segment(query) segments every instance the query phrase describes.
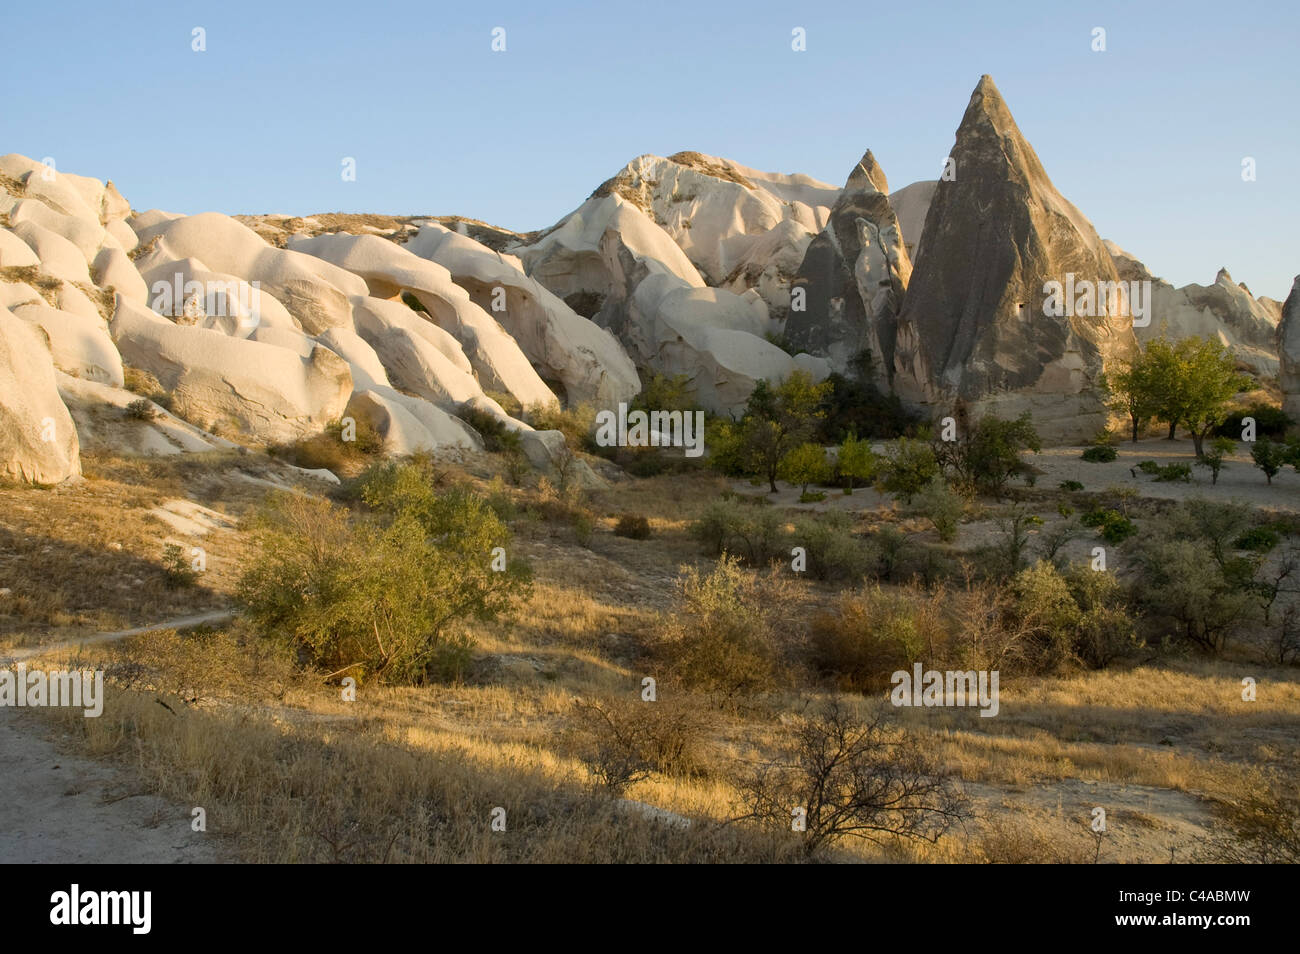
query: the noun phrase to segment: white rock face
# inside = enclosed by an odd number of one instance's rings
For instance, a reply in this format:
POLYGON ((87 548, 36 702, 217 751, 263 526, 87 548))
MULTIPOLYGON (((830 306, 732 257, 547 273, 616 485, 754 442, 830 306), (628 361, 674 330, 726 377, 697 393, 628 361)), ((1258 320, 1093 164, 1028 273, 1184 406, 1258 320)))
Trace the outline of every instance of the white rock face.
POLYGON ((16 203, 9 213, 11 222, 15 227, 24 222, 30 222, 63 237, 76 246, 88 263, 93 261, 99 250, 108 240, 115 248, 119 243, 107 233, 97 219, 84 217, 80 218, 55 211, 44 202, 34 199, 22 199, 16 203))
POLYGON ((402 304, 363 296, 353 299, 357 333, 374 350, 394 385, 449 409, 477 397, 484 397, 482 388, 466 366, 468 363, 453 340, 456 351, 448 355, 447 334, 402 304))
POLYGON ((39 270, 43 273, 64 281, 90 283, 88 264, 80 249, 69 240, 31 221, 25 221, 15 225, 12 230, 39 258, 39 270))
POLYGON ((158 237, 159 244, 136 262, 142 273, 162 264, 193 257, 211 271, 260 283, 261 290, 277 299, 309 334, 318 334, 330 327, 352 327, 348 297, 367 293, 366 283, 348 271, 310 255, 271 246, 250 229, 230 217, 215 213, 203 214, 161 221, 145 226, 145 217, 136 217, 134 226, 143 245, 158 237))
POLYGON ((596 323, 613 331, 638 365, 669 376, 685 374, 694 398, 703 407, 718 413, 729 413, 742 407, 759 376, 782 381, 796 366, 793 359, 762 336, 778 329, 757 289, 749 289, 740 294, 709 287, 675 243, 637 207, 616 193, 591 199, 535 244, 517 250, 532 275, 571 302, 587 302, 596 323))
POLYGON ((6 308, 0 308, 0 474, 8 478, 48 484, 55 484, 80 475, 79 442, 74 423, 57 390, 52 359, 34 327, 13 315, 6 308))
POLYGON ((211 328, 236 337, 251 337, 256 329, 275 328, 298 332, 300 325, 282 304, 264 290, 233 275, 212 271, 201 261, 190 257, 175 261, 161 261, 158 252, 148 257, 150 263, 141 277, 147 286, 147 301, 152 310, 179 323, 211 328))
POLYGON ((615 194, 639 207, 680 247, 710 285, 739 293, 755 287, 778 318, 789 306, 789 284, 813 235, 823 229, 840 189, 803 175, 785 175, 758 171, 729 160, 686 151, 667 158, 650 155, 639 156, 597 190, 596 195, 615 194))
POLYGON ((1231 349, 1237 358, 1262 376, 1278 375, 1277 331, 1281 315, 1274 302, 1252 297, 1248 290, 1233 280, 1226 269, 1221 269, 1212 285, 1204 286, 1193 284, 1177 288, 1159 279, 1153 281, 1150 325, 1133 329, 1139 342, 1143 344, 1163 334, 1173 341, 1189 337, 1215 338, 1231 349))
POLYGON ((458 340, 482 387, 509 392, 524 406, 557 403, 557 399, 534 369, 513 338, 454 281, 446 268, 420 257, 391 242, 372 235, 359 236, 337 233, 293 240, 293 248, 318 257, 364 279, 362 293, 382 299, 396 298, 403 290, 413 295, 428 311, 432 320, 458 340))
POLYGON ((21 267, 38 266, 40 261, 35 252, 20 238, 12 232, 6 229, 0 229, 0 267, 21 267))
POLYGON ((560 298, 524 273, 522 263, 515 257, 498 253, 466 236, 451 231, 439 225, 426 225, 404 246, 411 252, 447 268, 455 282, 468 292, 473 302, 500 322, 543 376, 561 383, 570 402, 593 402, 600 406, 614 406, 635 396, 642 389, 635 367, 616 337, 570 309, 560 298))
POLYGON ((389 388, 374 388, 357 391, 348 403, 347 414, 358 420, 366 420, 384 437, 386 453, 400 455, 451 447, 473 449, 481 446, 469 428, 450 414, 428 402, 411 398, 389 388))
POLYGON ((43 303, 16 306, 11 313, 40 328, 48 343, 55 367, 71 375, 115 387, 123 386, 123 369, 121 359, 103 321, 96 315, 88 317, 53 308, 43 303))
POLYGON ((144 456, 167 456, 180 453, 199 453, 235 446, 229 442, 202 431, 156 405, 151 405, 154 417, 146 422, 122 413, 131 404, 141 400, 139 395, 122 389, 56 372, 59 393, 73 417, 82 448, 120 454, 126 453, 144 456), (104 413, 109 407, 120 413, 114 420, 104 413))
POLYGON ((224 423, 262 442, 285 442, 319 432, 331 420, 340 418, 354 387, 347 363, 323 345, 315 347, 307 358, 285 348, 225 335, 218 331, 175 324, 119 296, 111 331, 124 359, 133 366, 152 372, 173 396, 177 412, 191 421, 224 423))
POLYGON ((143 278, 125 251, 115 247, 105 247, 98 252, 92 261, 92 276, 96 285, 105 289, 112 289, 138 304, 148 305, 148 288, 143 278))

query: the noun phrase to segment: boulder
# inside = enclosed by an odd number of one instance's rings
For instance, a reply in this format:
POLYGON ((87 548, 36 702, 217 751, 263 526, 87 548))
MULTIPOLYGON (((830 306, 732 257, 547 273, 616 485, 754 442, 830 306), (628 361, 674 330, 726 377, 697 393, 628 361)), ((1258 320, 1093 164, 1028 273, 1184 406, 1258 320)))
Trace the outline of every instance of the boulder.
POLYGON ((0 308, 0 475, 8 478, 47 484, 55 484, 80 475, 79 440, 73 421, 57 390, 53 361, 36 328, 12 314, 5 308, 0 308))
POLYGON ((399 455, 455 447, 465 449, 480 449, 481 444, 470 428, 450 414, 430 403, 404 395, 390 388, 377 387, 355 391, 347 406, 347 414, 358 420, 367 420, 385 440, 385 453, 399 455))
POLYGON ((92 277, 96 285, 107 290, 112 290, 122 294, 130 300, 142 305, 147 305, 149 300, 149 290, 143 278, 127 254, 119 248, 105 247, 98 252, 92 263, 92 277))

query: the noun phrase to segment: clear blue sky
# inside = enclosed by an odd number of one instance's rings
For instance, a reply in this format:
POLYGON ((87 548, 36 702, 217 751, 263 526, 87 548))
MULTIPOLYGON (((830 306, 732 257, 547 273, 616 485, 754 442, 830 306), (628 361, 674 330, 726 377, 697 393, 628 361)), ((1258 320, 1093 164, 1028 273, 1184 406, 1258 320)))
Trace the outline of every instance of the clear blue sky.
POLYGON ((635 155, 693 149, 766 170, 805 173, 840 185, 864 149, 872 148, 894 187, 936 176, 979 75, 991 73, 1055 183, 1099 228, 1173 283, 1210 282, 1222 264, 1256 293, 1284 299, 1300 266, 1300 6, 1293 0, 1224 3, 1062 2, 714 2, 383 2, 55 3, 11 3, 6 10, 0 151, 55 158, 59 169, 114 180, 138 210, 307 213, 333 211, 466 215, 523 231, 553 224, 635 155), (808 52, 791 51, 791 29, 806 28, 808 52), (357 182, 341 182, 340 161, 357 159, 357 182), (491 52, 491 29, 505 27, 507 52, 491 52), (191 51, 191 29, 206 28, 207 52, 191 51), (1107 52, 1091 51, 1091 30, 1107 29, 1107 52), (1257 160, 1257 182, 1240 179, 1244 156, 1257 160))

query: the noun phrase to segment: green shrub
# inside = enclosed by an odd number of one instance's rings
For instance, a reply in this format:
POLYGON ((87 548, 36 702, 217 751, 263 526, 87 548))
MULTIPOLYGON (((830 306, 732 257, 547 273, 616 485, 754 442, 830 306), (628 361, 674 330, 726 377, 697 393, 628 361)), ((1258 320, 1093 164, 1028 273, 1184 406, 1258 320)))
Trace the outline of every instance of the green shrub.
POLYGON ((1237 537, 1233 544, 1236 549, 1262 553, 1272 550, 1280 541, 1280 537, 1277 532, 1267 527, 1254 527, 1237 537))
POLYGON ((822 492, 807 492, 799 494, 799 503, 805 504, 821 502, 826 499, 826 493, 822 492))
POLYGON ((860 575, 866 567, 866 552, 851 532, 849 518, 841 512, 833 511, 796 522, 792 544, 804 547, 807 559, 807 571, 814 579, 825 580, 840 577, 854 577, 860 575))
POLYGON ((913 496, 921 492, 940 471, 933 449, 926 443, 901 437, 896 443, 884 466, 883 489, 899 497, 905 502, 909 502, 913 496))
POLYGON ((174 588, 184 588, 194 585, 197 580, 199 574, 185 554, 183 547, 175 543, 169 543, 164 546, 163 561, 163 568, 168 586, 174 588))
POLYGON ((1084 486, 1081 482, 1074 480, 1064 480, 1066 481, 1061 481, 1059 485, 1060 489, 1071 492, 1076 492, 1084 490, 1084 486))
POLYGON ((486 500, 461 487, 437 493, 420 467, 388 464, 371 468, 360 483, 361 495, 372 513, 359 517, 326 501, 293 494, 279 495, 256 520, 252 537, 258 553, 238 583, 238 594, 250 620, 268 635, 291 643, 307 661, 333 674, 410 683, 458 675, 468 662, 469 641, 454 630, 454 622, 469 617, 491 619, 507 609, 527 585, 529 573, 522 559, 508 557, 505 570, 493 570, 494 548, 501 547, 508 556, 510 535, 486 500))
POLYGON ((651 528, 648 520, 645 516, 639 515, 625 514, 620 517, 615 526, 614 535, 637 540, 643 540, 649 538, 651 534, 651 528))
POLYGON ((782 553, 784 539, 784 522, 780 515, 770 508, 748 506, 731 499, 724 499, 709 505, 701 517, 692 525, 691 534, 705 546, 707 554, 718 557, 725 553, 731 554, 754 566, 766 565, 782 553))
POLYGON ((1107 444, 1103 445, 1097 445, 1089 447, 1082 452, 1081 457, 1084 461, 1091 462, 1110 462, 1116 460, 1118 456, 1118 451, 1114 446, 1107 444))
POLYGON ((1255 421, 1256 439, 1265 437, 1275 441, 1282 441, 1295 421, 1279 408, 1262 404, 1254 403, 1248 409, 1235 411, 1226 417, 1223 422, 1214 429, 1214 434, 1237 441, 1242 439, 1245 417, 1252 417, 1255 421))
POLYGON ((131 402, 124 408, 124 414, 128 419, 144 421, 151 421, 156 417, 157 412, 153 403, 149 400, 142 398, 131 402))
POLYGON ((716 694, 725 700, 774 687, 777 681, 778 653, 766 607, 768 602, 756 581, 731 557, 724 555, 707 575, 691 567, 684 567, 678 581, 679 606, 668 624, 663 654, 675 675, 686 687, 716 694))
POLYGON ((918 511, 930 521, 938 532, 941 541, 949 542, 956 538, 959 521, 965 510, 965 500, 951 489, 942 477, 936 475, 914 498, 913 502, 918 511))
POLYGON ((1136 526, 1128 517, 1113 509, 1094 508, 1083 515, 1080 519, 1084 526, 1095 528, 1101 537, 1113 545, 1118 545, 1138 531, 1136 526))

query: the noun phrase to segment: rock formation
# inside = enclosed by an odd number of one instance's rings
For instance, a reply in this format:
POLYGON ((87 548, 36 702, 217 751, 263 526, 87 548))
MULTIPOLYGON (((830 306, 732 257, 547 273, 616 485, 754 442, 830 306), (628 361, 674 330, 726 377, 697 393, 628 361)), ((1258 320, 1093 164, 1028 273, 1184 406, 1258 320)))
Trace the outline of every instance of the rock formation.
POLYGON ((938 412, 960 397, 976 411, 989 410, 1010 417, 1029 409, 1045 439, 1074 440, 1092 436, 1110 417, 1095 384, 1106 362, 1131 356, 1136 345, 1129 316, 1112 314, 1097 302, 1074 301, 1061 318, 1045 314, 1047 282, 1074 279, 1094 283, 1119 281, 1109 253, 1088 220, 1055 189, 1033 150, 1021 134, 990 76, 981 78, 957 132, 952 154, 956 178, 939 182, 927 213, 921 252, 898 320, 894 360, 894 387, 905 402, 938 412))
POLYGON ((1281 320, 1278 327, 1278 349, 1280 357, 1279 383, 1284 395, 1283 410, 1295 420, 1300 422, 1300 276, 1297 276, 1281 311, 1281 320))
POLYGON ((870 352, 877 386, 887 390, 892 377, 895 323, 913 270, 899 223, 890 203, 887 178, 869 150, 854 169, 831 212, 828 226, 811 242, 792 286, 804 294, 804 308, 792 307, 786 322, 786 337, 796 349, 827 356, 832 367, 844 373, 861 351, 870 352))

